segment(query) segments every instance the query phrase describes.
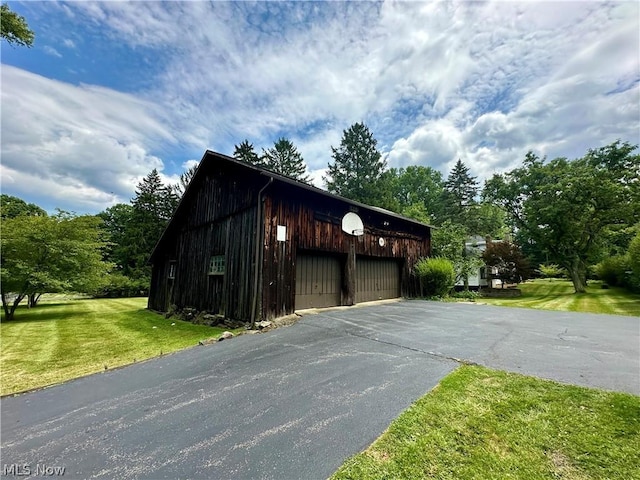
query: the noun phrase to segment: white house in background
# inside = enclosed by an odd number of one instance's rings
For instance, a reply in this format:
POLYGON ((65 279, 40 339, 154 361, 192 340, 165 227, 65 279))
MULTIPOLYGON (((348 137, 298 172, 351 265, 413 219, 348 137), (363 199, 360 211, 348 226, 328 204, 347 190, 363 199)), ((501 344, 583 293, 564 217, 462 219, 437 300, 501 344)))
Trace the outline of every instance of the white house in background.
MULTIPOLYGON (((502 281, 494 277, 491 281, 491 285, 489 285, 489 273, 497 273, 494 267, 493 272, 489 271, 490 267, 485 266, 481 266, 473 273, 468 276, 468 285, 470 289, 489 288, 500 288, 502 285, 502 281)), ((479 236, 474 236, 469 238, 467 242, 465 242, 465 248, 468 253, 480 255, 487 249, 487 240, 491 243, 501 242, 503 240, 493 240, 479 236)), ((462 279, 456 282, 456 287, 464 287, 464 282, 462 279)))

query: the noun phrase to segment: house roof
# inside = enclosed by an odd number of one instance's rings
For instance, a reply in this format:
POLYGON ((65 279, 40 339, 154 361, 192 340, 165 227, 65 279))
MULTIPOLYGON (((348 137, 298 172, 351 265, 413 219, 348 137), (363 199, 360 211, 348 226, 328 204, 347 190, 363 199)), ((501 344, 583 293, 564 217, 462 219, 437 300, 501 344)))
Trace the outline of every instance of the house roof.
POLYGON ((182 210, 186 198, 191 196, 195 185, 198 183, 196 179, 203 175, 207 163, 213 160, 217 162, 226 162, 257 173, 260 175, 271 178, 275 181, 284 183, 325 197, 332 198, 353 206, 407 222, 425 227, 434 228, 429 225, 382 208, 369 205, 346 198, 326 191, 319 188, 300 181, 242 161, 226 155, 210 150, 206 150, 172 217, 170 221, 154 248, 151 258, 152 260, 158 248, 167 234, 172 228, 179 217, 178 213, 182 210))

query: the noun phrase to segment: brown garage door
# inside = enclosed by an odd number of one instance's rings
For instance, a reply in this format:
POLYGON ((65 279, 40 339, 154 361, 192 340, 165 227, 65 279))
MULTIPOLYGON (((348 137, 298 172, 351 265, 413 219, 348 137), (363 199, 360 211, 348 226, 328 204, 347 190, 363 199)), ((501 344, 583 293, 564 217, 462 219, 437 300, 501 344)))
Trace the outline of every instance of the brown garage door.
POLYGON ((383 299, 396 298, 400 296, 400 267, 399 263, 396 259, 376 258, 370 258, 358 257, 356 263, 356 303, 364 302, 383 299))
POLYGON ((305 254, 298 254, 296 266, 295 309, 330 307, 340 305, 341 301, 341 264, 338 258, 329 256, 305 254))

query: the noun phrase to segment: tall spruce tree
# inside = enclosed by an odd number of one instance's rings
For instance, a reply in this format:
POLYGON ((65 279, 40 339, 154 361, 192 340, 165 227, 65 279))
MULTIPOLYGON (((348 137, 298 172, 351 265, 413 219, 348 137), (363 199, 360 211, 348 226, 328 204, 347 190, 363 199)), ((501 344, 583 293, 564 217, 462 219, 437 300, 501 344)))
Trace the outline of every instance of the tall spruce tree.
POLYGON ((133 279, 145 279, 150 278, 150 268, 148 261, 154 247, 169 221, 177 205, 179 199, 169 186, 164 185, 156 169, 154 169, 139 183, 135 192, 135 196, 131 201, 132 208, 130 217, 126 227, 124 251, 122 253, 127 262, 123 266, 123 274, 133 279))
POLYGON ((381 205, 386 197, 383 193, 389 190, 384 173, 386 169, 386 161, 377 149, 377 141, 367 126, 363 123, 355 123, 349 129, 345 130, 339 148, 332 147, 332 157, 334 162, 328 164, 327 176, 323 177, 328 190, 344 197, 364 203, 379 206, 387 206, 381 205))
POLYGON ((306 183, 310 183, 310 178, 306 173, 306 165, 302 156, 291 141, 285 138, 280 138, 275 142, 273 147, 267 150, 263 149, 263 153, 261 159, 262 165, 267 169, 279 174, 287 176, 306 183))
POLYGON ((475 198, 478 193, 478 183, 476 177, 471 176, 469 169, 459 158, 445 182, 443 195, 444 205, 450 219, 464 225, 464 221, 457 220, 464 220, 464 214, 468 208, 476 204, 475 198))
POLYGON ((234 155, 233 153, 234 158, 253 165, 262 166, 261 160, 257 153, 255 152, 253 144, 249 143, 250 142, 246 139, 239 144, 240 145, 235 145, 234 155))
POLYGON ((178 183, 174 184, 172 187, 173 192, 180 198, 183 196, 189 184, 194 176, 196 171, 199 165, 197 164, 190 167, 180 175, 178 183))

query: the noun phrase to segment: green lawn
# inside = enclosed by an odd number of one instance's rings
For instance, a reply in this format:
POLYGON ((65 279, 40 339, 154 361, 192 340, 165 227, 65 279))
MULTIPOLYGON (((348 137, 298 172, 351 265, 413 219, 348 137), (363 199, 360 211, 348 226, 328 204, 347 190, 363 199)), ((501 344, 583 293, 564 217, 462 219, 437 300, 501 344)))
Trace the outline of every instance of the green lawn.
POLYGON ((195 345, 200 340, 218 336, 224 329, 195 325, 177 320, 166 319, 161 315, 146 310, 147 298, 66 300, 58 298, 44 302, 33 309, 19 308, 13 321, 0 324, 0 391, 2 395, 48 385, 109 368, 120 366, 195 345))
POLYGON ((554 382, 472 366, 463 366, 448 376, 430 393, 419 400, 390 425, 388 430, 368 449, 346 461, 332 479, 556 479, 640 479, 640 396, 562 385, 554 382))
POLYGON ((601 289, 601 282, 589 282, 586 294, 575 294, 571 281, 555 279, 538 279, 521 284, 517 287, 522 291, 522 296, 514 298, 484 298, 478 299, 479 303, 503 306, 533 308, 549 310, 587 312, 591 313, 614 314, 633 316, 640 316, 640 295, 631 293, 623 289, 612 287, 605 289, 601 289))

